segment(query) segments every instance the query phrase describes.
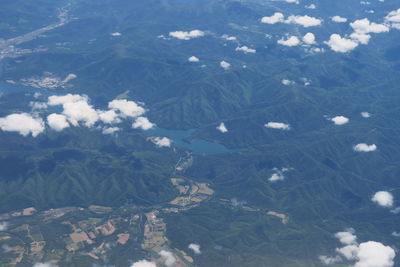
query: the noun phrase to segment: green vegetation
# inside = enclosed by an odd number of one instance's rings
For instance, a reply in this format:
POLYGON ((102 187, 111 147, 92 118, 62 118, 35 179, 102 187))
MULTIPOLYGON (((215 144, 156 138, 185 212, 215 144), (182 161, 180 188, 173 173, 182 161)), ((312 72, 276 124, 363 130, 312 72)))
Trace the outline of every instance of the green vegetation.
POLYGON ((143 206, 170 201, 175 196, 175 190, 169 180, 174 165, 178 158, 178 154, 172 153, 164 154, 158 153, 156 148, 141 135, 136 133, 124 133, 118 134, 118 138, 103 135, 97 131, 90 131, 83 129, 71 129, 59 134, 50 133, 46 136, 35 138, 26 138, 7 133, 0 133, 2 137, 0 142, 3 149, 0 153, 0 165, 4 171, 0 174, 1 182, 1 211, 8 211, 33 206, 39 209, 45 209, 63 206, 88 206, 92 204, 117 206, 125 204, 129 201, 143 206), (20 141, 27 145, 17 145, 20 141))
MULTIPOLYGON (((322 43, 332 33, 351 34, 350 25, 329 23, 333 13, 341 14, 351 21, 366 13, 358 2, 320 1, 314 15, 324 19, 324 26, 306 29, 286 24, 267 25, 259 23, 260 18, 278 11, 293 14, 304 14, 304 5, 289 5, 283 1, 187 0, 166 1, 146 0, 121 0, 116 3, 106 0, 59 1, 41 0, 34 4, 19 0, 2 3, 0 10, 0 38, 9 39, 57 22, 57 10, 70 2, 70 22, 18 47, 22 49, 46 48, 40 52, 1 60, 0 118, 12 113, 31 112, 30 101, 46 101, 49 95, 70 93, 87 94, 95 107, 101 109, 116 97, 145 102, 148 118, 160 127, 171 129, 190 129, 194 132, 187 140, 199 139, 217 142, 231 149, 231 153, 212 155, 191 155, 178 148, 158 148, 147 140, 144 132, 132 129, 128 120, 120 125, 122 130, 114 135, 104 135, 96 128, 72 127, 61 132, 47 131, 36 138, 0 131, 0 213, 34 207, 40 212, 32 216, 22 216, 4 220, 10 223, 8 230, 0 233, 0 244, 15 247, 12 251, 3 248, 0 260, 2 267, 31 249, 31 242, 47 242, 43 250, 25 257, 18 266, 32 266, 33 262, 56 260, 63 266, 90 266, 95 263, 121 266, 156 255, 142 249, 144 225, 143 214, 167 205, 180 194, 169 178, 182 177, 197 183, 208 183, 215 193, 193 209, 159 215, 167 225, 165 234, 171 248, 186 251, 198 266, 321 266, 318 255, 331 255, 339 243, 332 234, 353 226, 360 241, 376 240, 392 247, 400 247, 400 239, 391 235, 400 225, 399 216, 371 202, 372 193, 387 189, 399 200, 400 146, 399 94, 400 72, 399 30, 373 36, 369 43, 347 54, 334 53, 322 43), (51 72, 60 77, 73 73, 77 75, 70 88, 35 89, 19 86, 9 88, 5 81, 18 81, 51 72), (308 31, 315 32, 320 47, 327 49, 322 53, 311 53, 303 47, 281 47, 275 42, 287 33, 301 37, 308 31), (94 244, 72 240, 73 225, 88 234, 113 219, 118 229, 111 235, 97 234, 94 244), (167 38, 170 31, 206 30, 206 36, 188 41, 167 38), (371 153, 355 153, 352 146, 363 142, 377 145, 378 149, 371 153), (65 207, 81 207, 85 210, 72 209, 56 219, 42 211, 65 207), (107 260, 83 254, 101 246, 107 244, 107 260), (264 124, 271 121, 290 123, 290 131, 265 128, 264 124), (268 182, 275 168, 288 168, 283 181, 268 182), (338 126, 327 119, 339 115, 350 118, 349 124, 338 126), (244 54, 234 50, 239 44, 255 48, 257 54, 244 54), (276 217, 266 215, 269 210, 289 216, 287 225, 276 217), (191 243, 200 243, 202 254, 196 255, 186 248, 191 243), (130 233, 129 243, 118 244, 117 234, 130 233), (221 59, 231 63, 231 69, 225 71, 218 65, 221 59), (222 121, 229 131, 223 134, 215 129, 222 121), (238 42, 230 42, 220 37, 224 34, 237 37, 238 42), (193 54, 201 59, 197 64, 186 60, 193 54), (291 86, 282 85, 283 78, 295 81, 291 86), (373 115, 367 119, 360 116, 363 110, 373 115), (94 208, 89 205, 102 205, 113 209, 94 208), (111 36, 111 32, 122 32, 120 37, 111 36), (43 93, 37 98, 32 97, 35 91, 43 93), (132 214, 140 214, 139 219, 132 220, 132 214), (29 235, 25 223, 30 225, 29 235)), ((398 8, 394 2, 386 1, 369 16, 371 21, 380 22, 389 10, 398 8)), ((60 110, 51 108, 38 112, 41 117, 60 110)))

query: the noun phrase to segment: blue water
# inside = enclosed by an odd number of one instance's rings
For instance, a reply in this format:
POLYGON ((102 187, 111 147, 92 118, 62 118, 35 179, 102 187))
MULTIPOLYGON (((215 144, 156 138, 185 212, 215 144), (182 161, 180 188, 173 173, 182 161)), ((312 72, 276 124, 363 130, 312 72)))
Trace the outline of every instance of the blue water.
POLYGON ((193 154, 203 155, 207 155, 224 153, 232 151, 221 144, 215 142, 211 142, 199 139, 194 139, 189 142, 182 139, 190 137, 195 130, 170 130, 162 128, 155 128, 145 132, 150 136, 154 136, 167 137, 173 141, 172 144, 174 146, 191 150, 193 154))

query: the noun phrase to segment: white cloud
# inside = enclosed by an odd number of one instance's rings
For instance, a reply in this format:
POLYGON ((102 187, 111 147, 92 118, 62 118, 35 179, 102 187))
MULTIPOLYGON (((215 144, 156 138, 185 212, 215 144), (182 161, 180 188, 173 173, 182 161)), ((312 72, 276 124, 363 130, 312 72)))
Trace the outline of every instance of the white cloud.
POLYGON ((77 126, 79 125, 79 122, 84 122, 84 126, 91 127, 99 120, 99 116, 97 111, 85 100, 79 100, 81 101, 65 103, 63 105, 63 114, 67 116, 68 120, 72 125, 77 126))
POLYGON ((223 122, 221 122, 219 126, 218 126, 215 128, 221 132, 221 133, 225 133, 229 131, 228 130, 223 122))
POLYGON ((306 44, 311 45, 316 43, 315 40, 315 35, 313 33, 309 32, 305 34, 302 38, 303 42, 306 44))
POLYGON ((76 95, 69 94, 62 96, 52 96, 48 97, 48 105, 52 106, 59 105, 63 105, 63 113, 67 118, 70 123, 75 126, 78 126, 81 121, 88 127, 92 127, 99 119, 99 115, 97 111, 88 103, 88 97, 85 95, 76 95))
POLYGON ((278 11, 271 16, 266 16, 261 19, 262 24, 263 23, 270 24, 274 24, 279 22, 283 22, 284 20, 284 15, 278 11))
POLYGON ((354 229, 350 229, 346 232, 340 232, 335 234, 336 237, 340 239, 341 243, 346 246, 340 248, 336 248, 336 252, 339 254, 334 257, 327 257, 319 258, 326 264, 333 264, 339 261, 338 256, 339 255, 343 257, 349 261, 355 262, 355 264, 348 266, 359 267, 390 267, 394 265, 395 251, 391 247, 383 245, 382 243, 374 241, 363 242, 358 244, 356 240, 357 238, 354 234, 354 229), (338 259, 338 261, 332 260, 330 259, 338 259))
POLYGON ((311 5, 306 5, 305 8, 310 9, 316 9, 316 5, 314 4, 309 4, 311 5))
POLYGON ((358 20, 357 20, 349 24, 354 30, 355 32, 360 33, 365 33, 363 34, 370 33, 378 33, 387 32, 390 30, 389 29, 386 25, 382 24, 372 23, 366 18, 358 20))
POLYGON ((188 248, 192 250, 195 254, 201 254, 200 245, 194 243, 190 243, 192 244, 189 244, 188 248))
POLYGON ((389 22, 400 23, 400 7, 399 9, 389 12, 387 16, 385 17, 385 21, 389 22))
POLYGON ((343 125, 348 123, 349 121, 350 120, 346 117, 342 116, 336 116, 330 119, 333 123, 334 122, 335 125, 343 125))
POLYGON ((245 53, 256 53, 256 50, 248 47, 246 46, 242 46, 240 47, 236 47, 235 51, 236 50, 237 51, 241 51, 245 53))
POLYGON ((114 32, 110 34, 112 35, 110 36, 117 37, 123 35, 119 32, 114 32))
POLYGON ((274 173, 272 174, 270 178, 267 179, 271 182, 280 181, 281 181, 285 179, 284 173, 290 170, 287 168, 277 169, 279 168, 273 168, 274 173))
POLYGON ((387 16, 385 18, 385 22, 391 26, 392 28, 400 30, 400 7, 399 9, 389 12, 387 16))
MULTIPOLYGON (((104 123, 108 124, 121 123, 121 117, 137 117, 145 113, 145 109, 133 101, 129 101, 125 99, 114 100, 108 103, 109 110, 105 111, 99 110, 95 110, 88 102, 88 97, 86 96, 68 94, 63 96, 50 96, 48 99, 48 105, 63 105, 63 113, 71 124, 78 127, 79 122, 84 122, 85 126, 92 127, 96 122, 100 120, 104 123)), ((56 126, 57 122, 61 123, 62 118, 53 116, 53 120, 52 122, 55 127, 54 129, 60 128, 56 126)), ((110 133, 111 127, 107 130, 103 130, 103 133, 110 133)), ((139 122, 143 122, 141 119, 139 122)), ((66 126, 65 122, 63 126, 66 126)), ((146 128, 146 125, 142 126, 146 128)))
POLYGON ((224 68, 222 69, 228 70, 231 66, 231 64, 225 61, 221 61, 220 63, 220 67, 224 68))
POLYGON ((47 118, 47 123, 50 127, 51 128, 56 131, 61 131, 66 128, 70 127, 70 125, 68 121, 66 116, 61 114, 51 113, 53 114, 48 115, 47 118))
POLYGON ((347 229, 347 231, 341 232, 337 232, 335 235, 335 236, 342 244, 349 245, 357 243, 357 238, 355 234, 354 236, 354 229, 350 228, 351 229, 347 229))
POLYGON ((350 51, 354 49, 358 46, 358 43, 350 39, 343 38, 338 34, 332 34, 330 37, 329 41, 325 41, 325 44, 329 46, 333 51, 338 52, 345 53, 350 51))
POLYGON ((0 231, 6 231, 8 227, 8 223, 3 221, 4 222, 0 222, 0 231))
POLYGON ((109 110, 107 111, 98 111, 99 117, 99 119, 103 122, 108 124, 119 123, 121 122, 121 119, 120 119, 118 114, 114 111, 116 110, 109 110))
POLYGON ((159 254, 164 262, 164 263, 167 267, 171 267, 175 265, 176 260, 174 254, 171 252, 163 250, 162 249, 159 253, 159 254))
POLYGON ((339 256, 331 257, 322 255, 318 257, 323 264, 327 265, 331 265, 342 261, 342 260, 339 256))
POLYGON ((40 118, 36 118, 27 113, 21 113, 19 114, 11 114, 7 116, 0 119, 0 129, 3 131, 13 132, 17 132, 22 135, 26 136, 30 134, 34 137, 38 136, 41 133, 45 130, 44 121, 40 118))
POLYGON ((304 27, 308 27, 317 26, 321 25, 322 22, 323 21, 314 17, 311 17, 307 15, 303 16, 295 15, 290 15, 285 22, 286 23, 293 24, 297 24, 302 26, 304 27))
POLYGON ((120 131, 120 128, 118 127, 105 127, 104 129, 103 127, 102 133, 105 134, 113 134, 118 131, 120 131))
POLYGON ((204 36, 206 34, 202 31, 198 30, 193 30, 189 32, 187 31, 177 31, 171 32, 170 31, 169 36, 179 39, 184 40, 189 40, 193 38, 196 38, 204 36))
MULTIPOLYGON (((120 123, 122 118, 130 117, 138 118, 132 127, 136 126, 137 128, 148 129, 154 125, 148 119, 143 117, 139 118, 138 117, 146 112, 144 108, 133 101, 129 101, 125 99, 114 100, 108 103, 109 110, 96 110, 88 103, 89 99, 86 95, 68 94, 67 95, 59 96, 54 95, 49 97, 47 103, 37 102, 44 107, 51 106, 62 105, 63 109, 62 114, 58 114, 54 113, 47 116, 47 124, 56 131, 60 131, 72 125, 78 127, 81 121, 87 127, 93 127, 99 120, 105 124, 111 124, 120 123)), ((44 124, 43 120, 26 113, 20 114, 11 114, 4 118, 0 118, 0 129, 4 131, 16 131, 25 136, 31 134, 35 137, 45 130, 44 124)), ((103 134, 110 134, 120 129, 116 127, 107 128, 103 127, 103 134)), ((31 104, 32 107, 37 104, 31 104)), ((99 125, 98 129, 102 129, 99 125)))
POLYGON ((58 105, 62 105, 66 103, 71 103, 81 101, 87 101, 88 99, 89 98, 85 95, 71 94, 66 94, 68 95, 60 96, 55 96, 57 95, 49 96, 48 99, 48 105, 53 106, 58 105))
POLYGON ((370 145, 363 143, 359 143, 361 144, 358 144, 353 147, 354 151, 359 152, 371 152, 376 150, 377 148, 378 147, 374 144, 370 145))
POLYGON ((383 207, 392 207, 394 201, 393 196, 390 192, 384 191, 379 191, 375 193, 371 199, 374 202, 383 207))
POLYGON ((147 117, 138 117, 132 125, 132 128, 141 128, 143 130, 148 130, 156 126, 155 125, 155 124, 150 122, 147 117))
POLYGON ((302 25, 300 26, 307 27, 318 26, 322 24, 322 20, 317 18, 306 15, 303 16, 299 15, 293 15, 289 16, 286 20, 283 14, 279 12, 275 12, 272 16, 266 16, 260 19, 262 23, 271 24, 280 23, 295 24, 302 25))
MULTIPOLYGON (((131 117, 138 118, 133 124, 132 127, 147 129, 155 126, 144 117, 138 117, 146 112, 144 108, 133 101, 129 101, 125 99, 114 100, 108 103, 109 110, 96 110, 88 103, 89 99, 86 95, 68 94, 67 95, 59 96, 54 95, 49 97, 47 103, 37 102, 44 107, 51 106, 62 105, 63 109, 62 114, 58 114, 54 113, 47 116, 47 123, 53 130, 60 131, 72 125, 78 127, 81 121, 87 127, 93 127, 99 120, 105 124, 111 124, 120 123, 122 118, 131 117)), ((26 113, 20 114, 12 114, 4 118, 0 118, 0 130, 7 131, 16 131, 25 136, 31 134, 35 137, 45 130, 44 124, 43 120, 26 113)), ((100 125, 97 129, 103 129, 103 134, 110 134, 121 129, 116 127, 105 128, 100 125)), ((31 104, 32 107, 37 104, 31 104)))
POLYGON ((360 113, 363 118, 370 118, 371 116, 372 115, 368 112, 362 112, 360 113))
POLYGON ((355 41, 356 41, 361 44, 365 44, 364 45, 368 44, 369 41, 371 37, 371 35, 363 33, 361 33, 355 32, 351 34, 350 37, 352 39, 355 41))
POLYGON ((196 56, 192 56, 188 58, 188 61, 191 62, 199 62, 199 58, 196 57, 196 56))
POLYGON ((172 142, 171 139, 170 139, 166 137, 151 137, 148 139, 156 145, 156 146, 161 147, 170 147, 172 142))
POLYGON ((283 39, 281 39, 277 41, 278 44, 291 47, 296 46, 300 44, 300 40, 296 36, 292 36, 285 40, 283 39))
POLYGON ((391 247, 383 245, 382 243, 373 241, 369 241, 360 244, 357 255, 358 260, 354 266, 355 267, 390 267, 394 265, 395 251, 391 247))
POLYGON ((338 23, 342 23, 347 22, 347 18, 346 18, 339 16, 335 15, 337 16, 333 16, 331 19, 332 21, 338 23))
POLYGON ((263 126, 266 126, 264 127, 275 129, 286 130, 290 130, 290 126, 291 125, 280 122, 269 122, 263 126))
POLYGON ((150 261, 145 260, 141 260, 139 261, 138 261, 132 264, 131 267, 156 267, 158 266, 154 263, 150 261))
POLYGON ((129 101, 125 99, 120 99, 118 100, 114 100, 108 103, 108 107, 112 109, 117 110, 121 113, 122 116, 129 117, 137 117, 145 113, 145 109, 133 101, 129 101))

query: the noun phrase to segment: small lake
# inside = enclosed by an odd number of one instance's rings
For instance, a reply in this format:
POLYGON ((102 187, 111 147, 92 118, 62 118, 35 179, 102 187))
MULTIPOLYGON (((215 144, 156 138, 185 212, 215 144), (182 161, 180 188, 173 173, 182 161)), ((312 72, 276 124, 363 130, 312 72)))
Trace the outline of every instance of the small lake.
POLYGON ((193 154, 203 155, 207 155, 223 153, 230 152, 232 151, 221 144, 214 142, 207 141, 199 139, 194 139, 188 142, 183 139, 189 138, 195 130, 171 130, 160 128, 155 128, 147 131, 146 132, 147 135, 152 136, 166 137, 170 138, 173 142, 172 141, 172 146, 174 146, 191 150, 193 154))

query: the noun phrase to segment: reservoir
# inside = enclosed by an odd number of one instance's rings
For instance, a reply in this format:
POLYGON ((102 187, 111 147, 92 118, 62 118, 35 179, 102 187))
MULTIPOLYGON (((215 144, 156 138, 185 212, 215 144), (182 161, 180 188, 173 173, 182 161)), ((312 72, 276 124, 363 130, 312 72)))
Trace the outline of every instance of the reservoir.
POLYGON ((184 140, 190 137, 195 130, 172 130, 160 128, 155 128, 147 131, 146 132, 147 135, 152 136, 166 137, 170 138, 173 142, 172 141, 172 146, 174 146, 191 150, 193 154, 203 155, 207 155, 223 153, 231 152, 232 151, 221 144, 214 142, 207 141, 199 139, 195 139, 188 141, 184 140))

